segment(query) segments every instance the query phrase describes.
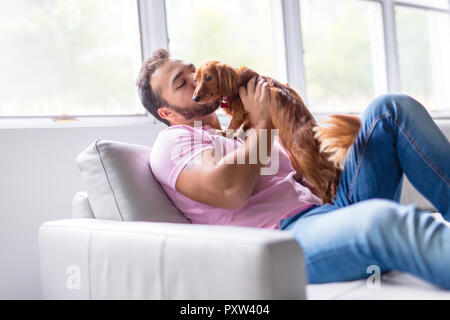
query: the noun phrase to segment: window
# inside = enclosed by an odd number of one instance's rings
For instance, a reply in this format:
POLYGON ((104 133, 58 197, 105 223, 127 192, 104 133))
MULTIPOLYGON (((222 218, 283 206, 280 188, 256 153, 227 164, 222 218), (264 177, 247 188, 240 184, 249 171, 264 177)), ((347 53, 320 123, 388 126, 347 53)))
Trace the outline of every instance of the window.
MULTIPOLYGON (((401 84, 401 91, 414 97, 431 111, 437 111, 450 110, 450 18, 448 13, 402 6, 398 5, 395 9, 397 38, 399 55, 399 64, 401 84)), ((437 5, 440 2, 442 6, 446 1, 434 1, 437 5)), ((408 1, 411 2, 425 2, 423 1, 408 1)), ((427 1, 429 5, 433 1, 427 1)))
POLYGON ((308 106, 313 112, 358 112, 364 109, 373 97, 387 91, 386 80, 384 42, 381 7, 378 2, 347 0, 300 0, 300 14, 303 45, 303 55, 305 70, 305 77, 308 106))
MULTIPOLYGON (((450 112, 450 0, 444 0, 157 0, 17 0, 0 2, 0 71, 0 115, 85 115, 144 114, 145 110, 139 100, 135 83, 141 66, 142 56, 147 57, 157 48, 168 48, 171 55, 193 63, 197 66, 209 60, 220 60, 237 67, 245 65, 260 73, 288 83, 299 92, 313 112, 361 112, 375 96, 389 92, 403 92, 417 98, 429 111, 450 112)), ((219 117, 228 120, 219 109, 219 117)))
POLYGON ((302 41, 302 58, 304 65, 304 84, 308 106, 315 112, 361 112, 376 95, 389 92, 400 92, 411 95, 418 100, 430 111, 450 111, 450 15, 449 0, 413 0, 397 1, 375 0, 299 0, 302 41))
MULTIPOLYGON (((217 60, 225 62, 235 67, 246 66, 256 71, 260 74, 269 76, 283 82, 287 82, 286 75, 284 40, 281 7, 281 2, 277 0, 230 0, 226 1, 218 0, 166 0, 167 23, 169 43, 169 50, 172 56, 194 63, 197 67, 208 60, 217 60)), ((216 112, 223 126, 227 126, 230 119, 220 107, 216 112)))
POLYGON ((236 67, 245 65, 261 74, 273 77, 286 83, 286 77, 284 59, 284 45, 283 28, 280 1, 266 0, 230 0, 226 1, 218 0, 166 0, 167 23, 169 43, 169 49, 172 55, 193 63, 197 66, 209 60, 220 60, 236 67))
POLYGON ((2 57, 0 61, 0 115, 53 115, 70 114, 74 115, 87 114, 133 114, 145 112, 138 99, 135 83, 141 62, 138 13, 136 1, 124 0, 39 0, 0 1, 0 49, 2 57))

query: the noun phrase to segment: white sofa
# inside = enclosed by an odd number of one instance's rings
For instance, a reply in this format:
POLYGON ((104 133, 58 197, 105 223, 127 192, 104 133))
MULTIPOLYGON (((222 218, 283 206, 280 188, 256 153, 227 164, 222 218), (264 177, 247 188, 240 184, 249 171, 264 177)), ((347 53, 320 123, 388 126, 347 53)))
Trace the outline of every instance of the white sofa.
MULTIPOLYGON (((442 290, 409 274, 393 271, 382 275, 379 288, 372 286, 366 279, 325 284, 307 284, 302 250, 292 235, 287 231, 228 226, 218 226, 191 224, 173 205, 152 175, 149 165, 149 147, 104 140, 97 140, 79 155, 76 161, 84 180, 86 191, 78 192, 73 199, 73 219, 53 221, 42 224, 39 231, 42 294, 44 299, 450 299, 450 291, 442 290)), ((415 203, 420 207, 432 209, 431 205, 419 195, 405 178, 402 196, 402 203, 415 203)), ((444 120, 438 122, 445 133, 450 136, 450 121, 444 120)), ((439 214, 435 214, 436 219, 443 219, 439 214)))

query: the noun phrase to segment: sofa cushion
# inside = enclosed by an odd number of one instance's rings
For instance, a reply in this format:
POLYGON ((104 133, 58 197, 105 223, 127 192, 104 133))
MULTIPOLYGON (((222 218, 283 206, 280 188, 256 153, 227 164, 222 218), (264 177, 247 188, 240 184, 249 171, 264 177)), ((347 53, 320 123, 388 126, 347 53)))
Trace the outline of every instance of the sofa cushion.
POLYGON ((450 291, 442 289, 415 276, 406 272, 390 271, 380 277, 380 286, 376 287, 368 283, 366 279, 320 284, 311 284, 307 286, 307 299, 312 300, 450 300, 450 291))
POLYGON ((106 140, 97 140, 77 156, 76 163, 82 175, 92 210, 95 214, 95 218, 128 221, 148 221, 182 223, 190 223, 173 204, 154 177, 150 168, 150 154, 151 148, 146 146, 106 140))

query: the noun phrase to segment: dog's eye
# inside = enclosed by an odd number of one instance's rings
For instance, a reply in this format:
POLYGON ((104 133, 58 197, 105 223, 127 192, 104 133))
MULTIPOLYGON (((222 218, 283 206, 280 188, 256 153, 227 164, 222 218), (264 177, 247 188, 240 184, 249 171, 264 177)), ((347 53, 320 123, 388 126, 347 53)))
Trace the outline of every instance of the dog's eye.
POLYGON ((208 81, 212 80, 212 76, 208 75, 206 75, 205 80, 208 81))

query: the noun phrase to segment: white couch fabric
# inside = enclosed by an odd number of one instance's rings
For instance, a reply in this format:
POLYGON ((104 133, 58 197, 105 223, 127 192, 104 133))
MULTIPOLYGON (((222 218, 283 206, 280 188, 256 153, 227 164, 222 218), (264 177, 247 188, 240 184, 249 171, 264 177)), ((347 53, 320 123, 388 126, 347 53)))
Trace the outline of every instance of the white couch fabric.
POLYGON ((307 285, 307 298, 310 300, 450 300, 450 291, 441 289, 410 274, 396 271, 391 271, 381 277, 379 288, 367 284, 367 280, 359 280, 344 282, 338 282, 326 284, 317 284, 307 285))
POLYGON ((305 299, 305 269, 302 251, 293 237, 287 232, 234 226, 215 226, 153 222, 124 222, 94 219, 71 219, 44 223, 39 230, 39 242, 41 261, 42 294, 44 299, 305 299))
POLYGON ((72 217, 75 218, 91 218, 95 219, 96 218, 89 201, 87 192, 77 192, 74 196, 72 202, 72 217))

